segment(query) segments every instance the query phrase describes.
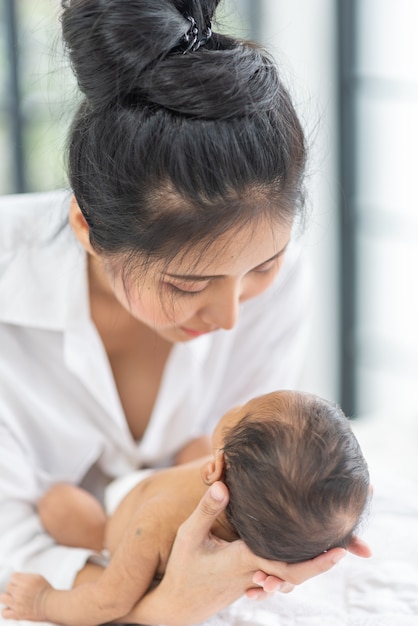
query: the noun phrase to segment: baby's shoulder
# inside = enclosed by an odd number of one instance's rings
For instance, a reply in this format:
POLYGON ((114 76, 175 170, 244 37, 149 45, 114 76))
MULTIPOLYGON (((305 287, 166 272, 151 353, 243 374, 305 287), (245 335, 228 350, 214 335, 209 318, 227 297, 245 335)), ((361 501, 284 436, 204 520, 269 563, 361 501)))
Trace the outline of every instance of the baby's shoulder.
POLYGON ((204 488, 200 474, 200 469, 196 464, 183 465, 156 472, 147 479, 147 483, 143 485, 142 498, 142 503, 153 515, 158 517, 163 527, 169 529, 175 534, 180 524, 192 513, 203 494, 204 488))

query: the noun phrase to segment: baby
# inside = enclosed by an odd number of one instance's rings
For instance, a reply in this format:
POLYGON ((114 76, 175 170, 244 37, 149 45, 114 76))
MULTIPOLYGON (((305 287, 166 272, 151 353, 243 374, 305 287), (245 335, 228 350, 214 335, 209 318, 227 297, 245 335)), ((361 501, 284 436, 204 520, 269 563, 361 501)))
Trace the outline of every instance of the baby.
POLYGON ((10 619, 48 621, 77 626, 91 626, 112 621, 135 621, 133 607, 164 574, 165 568, 178 527, 192 513, 207 487, 218 480, 225 481, 230 493, 230 503, 211 529, 213 534, 226 541, 242 538, 254 553, 268 559, 290 562, 304 561, 336 546, 347 547, 369 501, 369 476, 366 463, 347 419, 338 407, 314 395, 292 391, 278 391, 256 398, 225 413, 212 434, 213 456, 175 467, 153 472, 128 492, 108 519, 100 505, 91 495, 72 485, 56 485, 39 503, 39 513, 44 526, 58 542, 96 549, 107 548, 111 559, 105 569, 98 569, 97 579, 86 582, 68 591, 54 590, 42 576, 31 574, 14 574, 1 600, 8 608, 3 610, 3 616, 10 619))

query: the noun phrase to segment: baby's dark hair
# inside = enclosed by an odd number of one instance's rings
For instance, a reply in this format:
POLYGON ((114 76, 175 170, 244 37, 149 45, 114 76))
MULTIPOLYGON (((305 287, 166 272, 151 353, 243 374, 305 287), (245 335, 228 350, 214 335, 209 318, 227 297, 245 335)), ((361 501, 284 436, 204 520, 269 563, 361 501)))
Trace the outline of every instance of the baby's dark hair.
POLYGON ((257 45, 219 34, 212 25, 212 36, 198 50, 186 52, 183 43, 190 31, 192 15, 199 33, 207 33, 220 0, 62 0, 62 22, 63 36, 83 98, 71 128, 68 153, 69 179, 77 201, 89 225, 91 245, 100 253, 120 256, 133 261, 144 254, 147 259, 173 259, 179 252, 201 243, 206 244, 232 228, 242 228, 250 222, 266 218, 273 223, 290 224, 303 205, 303 177, 306 155, 304 134, 289 95, 280 78, 276 64, 264 49, 257 45))
POLYGON ((254 553, 265 558, 290 562, 304 561, 334 547, 347 547, 369 502, 369 475, 367 465, 357 441, 351 429, 349 421, 339 407, 311 394, 287 391, 269 394, 258 400, 253 412, 250 402, 248 414, 239 423, 224 434, 225 473, 224 478, 230 492, 230 501, 226 513, 231 525, 254 553))

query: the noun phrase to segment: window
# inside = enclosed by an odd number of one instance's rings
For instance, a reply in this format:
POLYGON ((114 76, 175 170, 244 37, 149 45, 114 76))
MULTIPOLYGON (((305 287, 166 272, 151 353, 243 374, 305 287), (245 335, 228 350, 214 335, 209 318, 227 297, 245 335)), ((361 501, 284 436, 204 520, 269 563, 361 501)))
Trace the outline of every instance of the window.
POLYGON ((357 413, 399 411, 416 407, 415 390, 418 371, 418 286, 415 274, 418 267, 418 225, 416 191, 416 154, 418 143, 418 41, 416 35, 418 28, 418 5, 415 0, 357 0, 344 4, 340 30, 344 40, 342 107, 343 114, 342 151, 343 158, 344 206, 342 225, 342 242, 345 252, 346 271, 343 275, 346 281, 342 286, 343 311, 345 311, 343 380, 349 381, 345 389, 347 403, 351 400, 357 413))
POLYGON ((0 149, 2 154, 10 157, 1 159, 0 174, 0 193, 49 189, 66 184, 63 150, 68 122, 75 103, 75 84, 62 48, 59 32, 59 2, 55 0, 4 0, 0 9, 0 83, 2 87, 0 95, 0 149))

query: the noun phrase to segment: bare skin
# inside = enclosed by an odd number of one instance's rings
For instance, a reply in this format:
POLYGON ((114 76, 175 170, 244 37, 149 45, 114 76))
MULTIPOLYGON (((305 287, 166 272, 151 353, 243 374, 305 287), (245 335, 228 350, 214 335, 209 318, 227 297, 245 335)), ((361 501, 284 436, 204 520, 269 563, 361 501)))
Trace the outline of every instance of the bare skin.
POLYGON ((91 311, 92 317, 100 334, 107 353, 120 399, 129 428, 135 441, 141 439, 149 421, 158 392, 162 375, 172 344, 159 337, 150 329, 134 320, 120 305, 114 302, 110 308, 102 302, 107 296, 98 295, 92 299, 91 311), (141 403, 137 402, 141 397, 141 403))
MULTIPOLYGON (((260 399, 255 399, 245 405, 229 411, 220 421, 213 435, 214 456, 185 465, 158 472, 145 479, 130 491, 107 522, 98 502, 87 493, 72 485, 58 485, 47 493, 39 504, 39 513, 45 527, 56 540, 66 545, 100 549, 98 542, 102 539, 111 556, 108 568, 90 571, 88 579, 71 591, 55 591, 42 576, 27 574, 14 574, 2 599, 9 607, 4 613, 5 617, 62 623, 71 626, 88 626, 111 621, 137 621, 147 603, 145 594, 152 586, 153 581, 162 579, 167 568, 168 560, 178 529, 193 512, 209 487, 221 478, 224 470, 223 443, 223 432, 236 424, 252 410, 263 420, 260 399), (103 531, 99 530, 101 518, 103 531)), ((210 527, 213 538, 225 542, 233 541, 242 547, 224 514, 220 514, 210 527)), ((281 392, 284 398, 288 392, 281 392)))

